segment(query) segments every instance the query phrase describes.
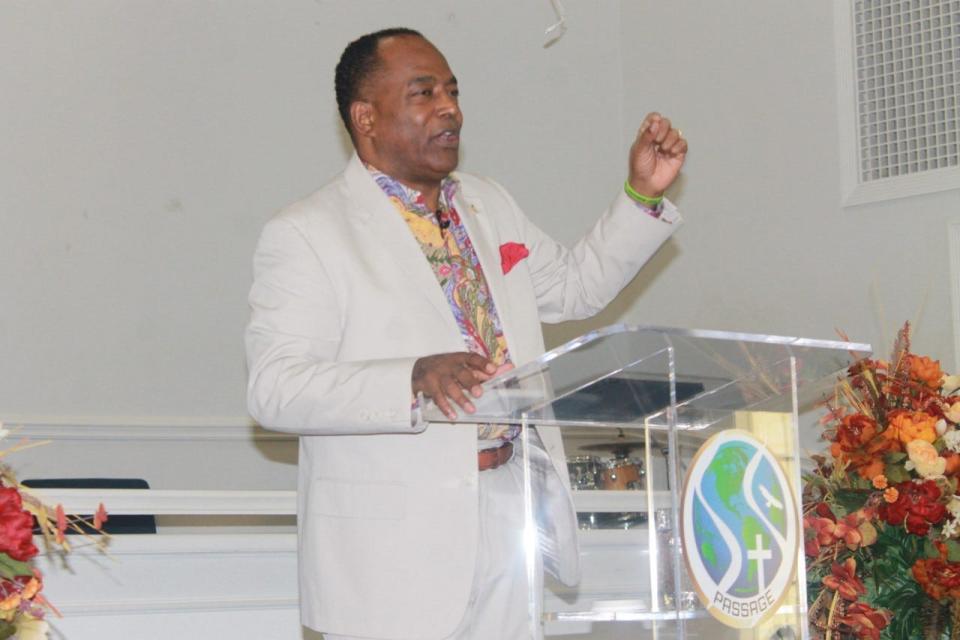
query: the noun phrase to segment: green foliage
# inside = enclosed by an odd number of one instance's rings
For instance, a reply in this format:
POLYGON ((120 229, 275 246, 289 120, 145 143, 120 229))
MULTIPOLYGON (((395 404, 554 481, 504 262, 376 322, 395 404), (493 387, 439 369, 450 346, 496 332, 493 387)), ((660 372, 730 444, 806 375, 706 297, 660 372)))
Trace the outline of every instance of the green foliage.
POLYGON ((891 484, 897 484, 911 479, 909 473, 902 465, 896 464, 885 465, 884 473, 891 484))
MULTIPOLYGON (((5 553, 0 553, 0 576, 7 579, 11 579, 17 576, 33 576, 33 572, 30 565, 24 562, 18 561, 11 558, 5 553)), ((2 640, 2 636, 0 636, 0 640, 2 640)))
POLYGON ((841 509, 843 513, 837 513, 838 516, 844 516, 854 512, 863 507, 870 496, 871 492, 867 490, 853 489, 834 489, 833 494, 836 505, 841 509))
POLYGON ((822 582, 822 578, 830 571, 830 568, 821 566, 813 567, 808 565, 807 572, 807 584, 808 606, 812 605, 821 591, 824 589, 822 582))
POLYGON ((924 640, 922 615, 923 608, 928 600, 926 595, 910 574, 906 573, 890 577, 888 584, 884 587, 885 596, 877 596, 875 604, 896 612, 890 623, 883 631, 880 637, 884 640, 924 640))
POLYGON ((0 620, 0 640, 5 640, 13 636, 16 632, 16 627, 10 622, 0 620))
POLYGON ((904 527, 880 526, 877 542, 859 553, 868 568, 866 586, 868 591, 866 600, 877 606, 897 612, 890 624, 880 635, 885 640, 924 640, 922 612, 929 598, 913 577, 911 569, 916 560, 925 556, 926 539, 907 533, 904 527))
POLYGON ((817 473, 804 472, 802 475, 803 484, 805 489, 811 489, 815 487, 824 490, 828 488, 828 482, 823 476, 817 473))

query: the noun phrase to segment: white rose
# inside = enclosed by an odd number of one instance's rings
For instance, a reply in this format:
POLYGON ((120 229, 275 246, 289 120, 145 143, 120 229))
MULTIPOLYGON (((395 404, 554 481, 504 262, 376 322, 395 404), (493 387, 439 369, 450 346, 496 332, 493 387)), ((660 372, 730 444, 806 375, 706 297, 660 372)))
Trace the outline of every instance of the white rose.
POLYGON ((904 466, 913 467, 920 476, 927 479, 939 477, 943 475, 947 461, 942 457, 940 457, 935 447, 926 441, 917 439, 912 441, 907 444, 907 452, 911 464, 904 466))
POLYGON ((952 404, 945 412, 945 417, 949 420, 954 423, 960 423, 960 400, 952 404))
POLYGON ((954 430, 946 432, 943 436, 944 444, 951 452, 960 452, 960 431, 954 430))
POLYGON ((47 640, 49 627, 47 622, 41 619, 20 617, 15 623, 17 640, 47 640))
POLYGON ((935 424, 935 429, 938 436, 943 436, 946 431, 947 425, 946 421, 941 418, 935 424))
POLYGON ((944 395, 948 395, 960 388, 960 375, 943 375, 941 386, 941 391, 944 395))

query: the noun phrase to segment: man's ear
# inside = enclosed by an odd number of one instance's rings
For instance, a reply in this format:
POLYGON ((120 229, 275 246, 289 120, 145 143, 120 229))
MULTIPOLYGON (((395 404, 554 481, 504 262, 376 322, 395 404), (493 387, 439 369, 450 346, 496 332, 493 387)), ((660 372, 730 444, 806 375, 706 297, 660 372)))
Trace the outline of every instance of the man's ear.
POLYGON ((354 133, 364 137, 369 137, 373 131, 376 118, 375 110, 372 104, 368 102, 357 100, 352 103, 350 107, 350 115, 354 133))

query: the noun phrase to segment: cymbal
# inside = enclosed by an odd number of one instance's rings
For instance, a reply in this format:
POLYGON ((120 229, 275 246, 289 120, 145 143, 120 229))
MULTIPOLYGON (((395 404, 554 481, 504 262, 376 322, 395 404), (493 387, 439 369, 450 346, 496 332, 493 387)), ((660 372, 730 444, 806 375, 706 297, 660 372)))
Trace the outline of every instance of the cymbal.
MULTIPOLYGON (((579 446, 578 449, 591 452, 609 452, 624 458, 633 450, 646 449, 648 441, 644 439, 628 438, 618 438, 612 441, 579 446)), ((690 447, 699 448, 704 440, 703 435, 698 433, 677 433, 677 445, 686 448, 690 447)), ((667 446, 667 437, 662 433, 660 437, 653 438, 649 441, 653 452, 661 453, 667 446)))
POLYGON ((613 442, 599 443, 581 446, 577 448, 587 451, 596 452, 609 452, 613 453, 624 452, 628 452, 635 449, 642 449, 646 447, 646 440, 630 440, 622 439, 613 442))

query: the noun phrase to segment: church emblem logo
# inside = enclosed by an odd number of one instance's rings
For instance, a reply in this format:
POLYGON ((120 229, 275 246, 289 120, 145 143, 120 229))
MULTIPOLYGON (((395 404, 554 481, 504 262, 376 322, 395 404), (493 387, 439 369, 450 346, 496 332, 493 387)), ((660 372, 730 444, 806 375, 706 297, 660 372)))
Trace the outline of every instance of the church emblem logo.
POLYGON ((682 496, 681 532, 689 574, 701 600, 713 617, 730 627, 751 629, 776 611, 793 581, 798 553, 798 517, 792 491, 784 472, 774 455, 750 433, 738 430, 727 430, 712 437, 701 447, 691 464, 682 496))

